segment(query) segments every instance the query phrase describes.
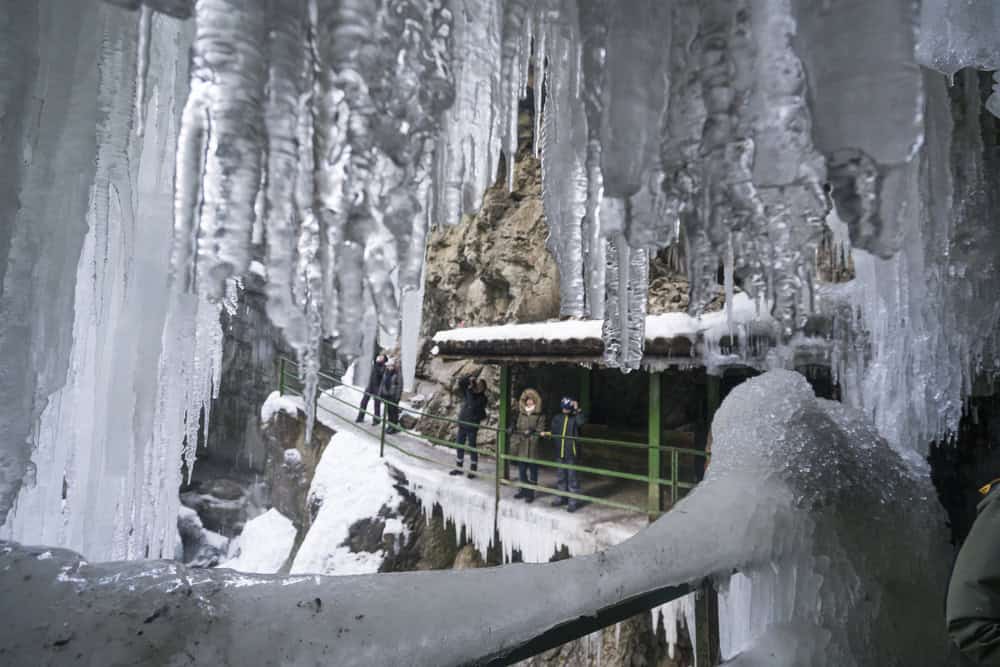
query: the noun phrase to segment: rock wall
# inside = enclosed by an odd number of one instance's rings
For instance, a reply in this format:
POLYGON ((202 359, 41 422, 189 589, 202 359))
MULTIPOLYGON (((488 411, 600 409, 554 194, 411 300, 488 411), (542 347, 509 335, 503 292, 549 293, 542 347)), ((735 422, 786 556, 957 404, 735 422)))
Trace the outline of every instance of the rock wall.
MULTIPOLYGON (((445 520, 440 507, 424 508, 413 494, 407 490, 405 477, 396 470, 397 488, 405 499, 398 510, 360 521, 352 525, 347 543, 353 551, 386 552, 380 572, 398 572, 422 570, 465 569, 496 566, 501 563, 503 550, 499 546, 489 549, 486 554, 481 553, 453 523, 445 520), (401 518, 408 531, 405 541, 397 542, 393 536, 382 534, 387 519, 401 518)), ((625 667, 690 667, 693 663, 693 653, 686 628, 677 627, 679 640, 671 655, 662 623, 654 631, 651 614, 641 614, 587 637, 562 645, 518 664, 527 667, 538 667, 559 665, 625 667)), ((553 554, 552 561, 569 557, 568 553, 564 550, 553 554)))

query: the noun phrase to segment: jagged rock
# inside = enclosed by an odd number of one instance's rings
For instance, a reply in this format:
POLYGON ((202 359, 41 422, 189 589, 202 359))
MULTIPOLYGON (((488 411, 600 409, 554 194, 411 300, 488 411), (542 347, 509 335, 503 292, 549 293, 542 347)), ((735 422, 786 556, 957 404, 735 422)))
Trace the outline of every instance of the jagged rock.
POLYGON ((269 504, 291 520, 298 530, 301 538, 311 523, 314 513, 308 506, 307 499, 308 490, 321 456, 334 431, 319 421, 315 423, 311 441, 307 444, 305 440, 305 424, 303 415, 293 416, 278 410, 263 428, 263 432, 266 444, 265 477, 269 491, 269 504))
POLYGON ((262 512, 266 501, 267 490, 259 479, 247 474, 227 469, 222 469, 215 463, 207 463, 203 465, 197 465, 191 483, 187 485, 181 495, 182 505, 196 512, 198 517, 204 528, 229 538, 234 537, 240 533, 246 521, 262 512))
POLYGON ((452 565, 452 569, 471 569, 483 567, 484 563, 482 557, 472 544, 465 544, 458 552, 452 565))

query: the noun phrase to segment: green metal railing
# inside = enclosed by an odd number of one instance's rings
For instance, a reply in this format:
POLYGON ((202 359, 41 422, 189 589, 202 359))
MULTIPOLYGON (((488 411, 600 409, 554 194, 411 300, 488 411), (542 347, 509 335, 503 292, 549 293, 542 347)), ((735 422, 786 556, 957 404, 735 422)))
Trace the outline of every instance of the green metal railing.
MULTIPOLYGON (((447 468, 453 465, 418 453, 391 436, 395 433, 407 434, 436 445, 477 453, 482 458, 493 458, 496 466, 492 473, 481 470, 476 473, 495 482, 495 512, 499 506, 502 486, 510 486, 608 507, 647 514, 652 519, 663 512, 663 488, 669 489, 670 506, 676 503, 684 492, 694 487, 697 482, 680 478, 681 457, 706 458, 705 452, 694 449, 661 445, 659 409, 650 409, 649 441, 645 443, 580 436, 572 438, 576 443, 612 448, 647 450, 647 473, 642 474, 591 466, 517 456, 507 453, 510 435, 510 367, 501 366, 499 389, 501 399, 497 427, 467 422, 422 411, 383 399, 372 398, 403 413, 419 416, 450 425, 466 425, 496 434, 496 452, 492 456, 486 451, 417 432, 396 423, 389 425, 387 410, 381 414, 379 444, 381 457, 387 446, 409 457, 447 468), (648 488, 646 505, 642 506, 607 498, 522 482, 505 478, 507 463, 536 464, 541 468, 570 470, 604 478, 645 484, 648 488), (669 462, 669 476, 660 478, 661 462, 664 455, 669 462)), ((304 382, 296 362, 280 357, 277 368, 279 392, 302 396, 304 382)), ((351 409, 353 415, 359 413, 376 418, 375 412, 358 410, 364 390, 344 383, 338 378, 321 371, 319 375, 320 385, 324 391, 341 385, 358 394, 358 401, 352 402, 328 392, 323 396, 351 409)), ((651 406, 660 406, 660 376, 654 372, 651 376, 649 395, 651 406)), ((317 394, 316 408, 352 425, 354 421, 320 405, 317 394)))

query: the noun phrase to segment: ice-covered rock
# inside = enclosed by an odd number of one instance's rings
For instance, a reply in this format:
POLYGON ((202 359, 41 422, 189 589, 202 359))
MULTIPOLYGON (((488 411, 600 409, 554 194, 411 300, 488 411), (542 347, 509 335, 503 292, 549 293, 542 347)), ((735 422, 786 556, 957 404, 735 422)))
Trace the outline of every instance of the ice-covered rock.
POLYGON ((266 512, 252 519, 246 523, 241 534, 235 541, 235 547, 238 551, 236 557, 221 563, 220 567, 227 568, 241 572, 266 574, 278 572, 290 556, 297 532, 291 521, 272 507, 266 512))
POLYGON ((239 575, 216 569, 192 578, 182 566, 170 563, 89 565, 70 552, 52 549, 50 558, 40 559, 41 550, 7 544, 0 548, 0 588, 7 599, 18 601, 21 611, 0 627, 0 643, 15 662, 41 663, 70 642, 93 660, 127 659, 153 647, 163 656, 186 654, 189 660, 244 662, 331 660, 341 664, 460 664, 515 655, 518 648, 559 626, 596 615, 613 620, 620 604, 634 599, 667 601, 704 577, 727 577, 735 570, 750 580, 749 596, 738 601, 753 619, 741 636, 730 635, 732 664, 786 666, 952 664, 939 611, 947 570, 943 517, 920 461, 905 459, 888 446, 857 411, 816 398, 803 376, 776 370, 742 384, 727 397, 714 422, 713 460, 703 483, 656 523, 620 545, 592 555, 552 563, 454 571, 336 577, 239 575), (134 642, 134 626, 166 605, 172 622, 146 625, 142 644, 134 642), (262 623, 295 623, 295 632, 259 632, 262 623), (116 623, 97 633, 95 624, 107 624, 102 609, 117 609, 116 623), (222 619, 240 641, 214 631, 213 619, 222 619), (90 606, 91 614, 74 613, 80 599, 90 606))

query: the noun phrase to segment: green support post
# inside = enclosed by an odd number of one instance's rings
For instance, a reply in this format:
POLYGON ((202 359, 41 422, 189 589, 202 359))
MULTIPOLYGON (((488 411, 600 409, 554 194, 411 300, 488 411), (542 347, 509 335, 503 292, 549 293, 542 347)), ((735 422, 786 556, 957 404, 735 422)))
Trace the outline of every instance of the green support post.
POLYGON ((510 367, 503 363, 500 368, 498 429, 496 447, 494 529, 495 534, 497 533, 501 483, 503 477, 507 448, 510 393, 510 367))
POLYGON ((661 511, 661 492, 658 480, 660 473, 661 413, 661 374, 657 372, 649 372, 648 428, 648 513, 652 521, 661 511))
POLYGON ((279 378, 279 395, 285 395, 285 361, 284 357, 279 357, 279 366, 278 370, 279 378))
MULTIPOLYGON (((696 654, 694 663, 699 667, 718 664, 721 653, 720 648, 718 614, 718 594, 710 580, 705 580, 695 595, 696 654)), ((721 400, 721 377, 714 375, 706 375, 706 416, 710 434, 711 422, 721 400)))
POLYGON ((499 406, 497 444, 497 470, 496 481, 497 497, 499 500, 499 492, 503 469, 502 465, 507 453, 510 398, 510 367, 505 364, 500 367, 499 395, 499 406))

